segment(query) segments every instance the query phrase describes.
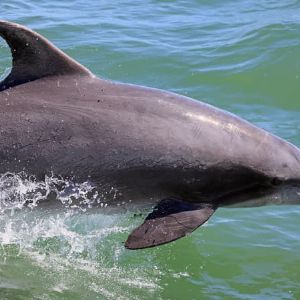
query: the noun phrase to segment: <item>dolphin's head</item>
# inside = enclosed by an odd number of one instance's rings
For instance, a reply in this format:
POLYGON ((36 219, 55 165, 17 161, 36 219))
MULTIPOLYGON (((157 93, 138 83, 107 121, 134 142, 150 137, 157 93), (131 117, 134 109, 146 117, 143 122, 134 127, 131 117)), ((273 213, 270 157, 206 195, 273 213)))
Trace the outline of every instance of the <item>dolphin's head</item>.
POLYGON ((221 206, 240 207, 255 207, 267 205, 300 205, 300 182, 290 182, 288 183, 282 183, 281 185, 271 189, 262 190, 257 193, 253 197, 249 197, 246 195, 243 196, 245 197, 243 201, 230 201, 226 202, 221 206))
POLYGON ((266 204, 284 205, 289 204, 300 204, 300 179, 289 179, 284 181, 280 181, 280 182, 276 180, 272 193, 271 193, 265 197, 266 204))
POLYGON ((236 192, 230 193, 222 199, 221 206, 242 207, 254 207, 268 205, 300 205, 300 177, 297 177, 297 169, 300 165, 296 164, 290 173, 286 170, 278 175, 276 173, 268 175, 262 174, 256 178, 255 182, 247 187, 241 189, 236 192))
POLYGON ((255 143, 250 147, 251 151, 250 154, 253 153, 254 159, 248 161, 248 165, 254 172, 258 172, 261 176, 256 178, 252 189, 250 187, 250 194, 247 194, 243 201, 242 206, 258 206, 270 204, 280 205, 291 204, 300 204, 300 149, 292 144, 269 133, 265 133, 262 139, 261 145, 259 148, 255 143))
POLYGON ((300 149, 297 147, 285 141, 280 140, 280 150, 278 158, 274 163, 274 172, 271 176, 270 183, 272 187, 272 193, 266 197, 267 203, 265 204, 300 204, 300 149))

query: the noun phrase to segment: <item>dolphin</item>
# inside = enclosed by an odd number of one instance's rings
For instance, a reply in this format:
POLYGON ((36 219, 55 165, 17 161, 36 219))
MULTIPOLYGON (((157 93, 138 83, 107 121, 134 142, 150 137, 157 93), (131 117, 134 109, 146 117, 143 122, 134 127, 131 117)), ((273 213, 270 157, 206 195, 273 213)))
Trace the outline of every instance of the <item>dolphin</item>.
POLYGON ((39 34, 23 26, 5 21, 0 21, 0 35, 10 47, 12 56, 12 68, 10 73, 0 84, 0 173, 11 172, 21 172, 41 178, 51 173, 80 182, 91 180, 102 190, 114 187, 117 192, 106 200, 111 204, 133 203, 145 203, 154 208, 142 224, 133 230, 125 243, 127 249, 147 248, 167 243, 187 235, 206 222, 220 206, 254 206, 268 204, 300 204, 300 151, 296 146, 232 114, 197 100, 161 90, 111 81, 96 77, 92 72, 68 56, 39 34))

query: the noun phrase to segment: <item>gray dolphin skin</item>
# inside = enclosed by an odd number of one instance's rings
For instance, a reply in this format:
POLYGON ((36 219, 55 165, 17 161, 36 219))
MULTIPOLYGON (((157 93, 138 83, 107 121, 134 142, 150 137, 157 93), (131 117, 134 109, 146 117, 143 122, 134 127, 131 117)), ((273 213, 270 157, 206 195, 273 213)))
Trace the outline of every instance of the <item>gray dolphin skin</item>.
POLYGON ((190 233, 208 220, 219 206, 252 206, 268 204, 300 204, 300 152, 297 147, 227 112, 204 103, 169 92, 127 84, 118 83, 98 78, 80 64, 69 57, 39 34, 15 23, 0 20, 0 35, 10 47, 13 59, 11 72, 0 84, 0 173, 11 172, 26 172, 42 179, 48 174, 54 174, 80 182, 90 180, 101 190, 115 188, 117 193, 106 200, 113 205, 123 203, 144 203, 154 208, 141 225, 132 231, 124 245, 130 249, 148 248, 173 241, 190 233))

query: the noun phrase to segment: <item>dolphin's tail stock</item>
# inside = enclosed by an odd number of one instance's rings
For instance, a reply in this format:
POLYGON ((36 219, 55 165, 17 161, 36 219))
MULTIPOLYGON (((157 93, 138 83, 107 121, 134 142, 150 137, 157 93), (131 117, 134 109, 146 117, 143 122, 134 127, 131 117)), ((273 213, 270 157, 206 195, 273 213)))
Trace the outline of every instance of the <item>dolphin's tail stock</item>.
POLYGON ((21 25, 1 20, 0 21, 0 35, 8 44, 11 50, 13 60, 11 73, 0 84, 0 91, 4 90, 11 87, 31 81, 44 77, 55 75, 78 74, 88 76, 93 76, 91 72, 86 68, 68 56, 39 34, 21 25))
POLYGON ((174 241, 190 233, 203 224, 210 218, 215 211, 217 207, 210 203, 190 203, 185 201, 174 199, 164 199, 157 204, 152 213, 147 216, 143 224, 133 230, 125 243, 125 247, 129 249, 139 249, 153 247, 174 241))

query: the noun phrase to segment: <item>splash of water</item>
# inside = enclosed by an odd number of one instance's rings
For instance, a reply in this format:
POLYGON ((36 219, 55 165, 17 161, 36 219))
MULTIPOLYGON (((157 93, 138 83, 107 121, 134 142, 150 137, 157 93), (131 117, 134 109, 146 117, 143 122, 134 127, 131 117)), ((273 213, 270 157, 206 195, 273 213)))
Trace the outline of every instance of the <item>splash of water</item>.
POLYGON ((70 180, 66 180, 60 177, 54 176, 46 176, 44 181, 39 181, 33 176, 28 176, 24 171, 16 174, 8 172, 0 176, 0 213, 7 211, 12 211, 26 207, 33 208, 40 204, 47 202, 57 202, 65 207, 77 208, 86 206, 89 207, 96 202, 101 205, 101 197, 95 189, 95 186, 88 182, 79 183, 75 183, 70 180))
POLYGON ((102 214, 101 207, 89 209, 96 202, 100 204, 104 196, 94 191, 95 187, 88 182, 79 184, 54 176, 46 177, 44 181, 39 181, 34 177, 28 176, 24 173, 5 173, 0 178, 0 264, 2 269, 8 268, 12 261, 20 260, 29 265, 31 269, 36 269, 30 280, 38 282, 40 277, 47 278, 48 290, 59 294, 81 289, 108 299, 129 299, 135 299, 135 296, 123 294, 125 289, 127 293, 144 288, 153 294, 159 287, 157 279, 151 278, 147 271, 140 267, 125 263, 128 254, 124 248, 121 241, 125 239, 132 226, 132 220, 129 214, 116 214, 112 215, 102 214), (55 195, 54 200, 61 205, 55 206, 40 205, 49 200, 50 195, 55 195))

